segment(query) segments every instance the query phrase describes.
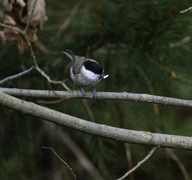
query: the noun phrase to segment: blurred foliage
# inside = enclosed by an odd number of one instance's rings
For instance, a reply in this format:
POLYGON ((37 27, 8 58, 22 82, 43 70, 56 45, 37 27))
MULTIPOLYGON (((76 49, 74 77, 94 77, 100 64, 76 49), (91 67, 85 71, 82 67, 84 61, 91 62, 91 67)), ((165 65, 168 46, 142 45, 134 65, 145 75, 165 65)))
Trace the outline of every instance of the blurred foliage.
MULTIPOLYGON (((192 99, 192 60, 192 42, 190 38, 192 33, 192 15, 190 11, 183 14, 178 13, 192 5, 190 0, 174 0, 170 1, 164 0, 158 1, 150 0, 146 1, 140 0, 98 0, 88 1, 84 0, 58 1, 46 0, 46 9, 48 20, 44 25, 43 30, 37 32, 39 41, 46 51, 34 45, 34 51, 39 65, 53 80, 66 80, 66 84, 70 87, 74 86, 69 76, 70 60, 60 52, 66 49, 70 49, 78 55, 86 55, 98 61, 104 68, 106 73, 111 75, 106 80, 102 80, 96 87, 97 91, 144 93, 187 99, 192 99), (66 28, 62 30, 60 28, 76 6, 75 14, 66 28), (188 37, 189 41, 183 42, 182 40, 188 37)), ((79 163, 70 149, 63 143, 57 134, 58 125, 54 131, 45 132, 45 122, 1 106, 0 113, 1 118, 0 125, 0 155, 1 159, 0 170, 0 179, 53 179, 51 175, 52 169, 61 174, 61 179, 74 179, 70 172, 49 150, 41 149, 41 146, 52 146, 57 153, 71 166, 78 179, 93 179, 79 163)), ((81 100, 68 100, 55 104, 43 104, 43 105, 74 116, 89 120, 93 120, 98 123, 119 127, 154 132, 158 132, 179 135, 192 136, 192 111, 187 108, 166 106, 132 102, 102 100, 87 100, 87 105, 81 100), (92 119, 89 114, 93 114, 92 119)), ((124 143, 96 137, 69 129, 63 127, 63 131, 67 132, 89 158, 102 176, 106 179, 115 179, 123 175, 128 170, 128 161, 126 157, 126 149, 124 143)), ((167 153, 166 149, 159 149, 145 164, 135 171, 131 179, 184 179, 180 169, 167 153)), ((0 45, 0 59, 1 63, 0 70, 0 79, 13 75, 30 67, 33 63, 28 49, 23 55, 19 55, 16 42, 9 42, 0 45)), ((4 87, 39 89, 52 89, 63 90, 62 86, 47 84, 46 80, 34 71, 30 74, 17 80, 7 82, 4 87)), ((131 153, 133 165, 145 157, 151 147, 130 144, 128 149, 131 153)), ((190 151, 173 150, 181 161, 191 177, 192 156, 190 151)), ((41 99, 35 99, 23 97, 24 100, 36 102, 41 99)))

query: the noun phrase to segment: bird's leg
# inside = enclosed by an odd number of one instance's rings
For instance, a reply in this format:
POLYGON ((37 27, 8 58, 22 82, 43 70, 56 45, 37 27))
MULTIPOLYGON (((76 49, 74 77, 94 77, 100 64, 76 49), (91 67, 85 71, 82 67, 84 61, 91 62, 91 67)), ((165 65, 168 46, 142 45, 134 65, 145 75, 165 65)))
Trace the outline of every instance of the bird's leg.
POLYGON ((84 98, 85 94, 85 89, 84 91, 83 87, 79 87, 81 88, 82 95, 84 98))
POLYGON ((94 87, 92 87, 93 98, 96 99, 97 97, 97 93, 94 87))

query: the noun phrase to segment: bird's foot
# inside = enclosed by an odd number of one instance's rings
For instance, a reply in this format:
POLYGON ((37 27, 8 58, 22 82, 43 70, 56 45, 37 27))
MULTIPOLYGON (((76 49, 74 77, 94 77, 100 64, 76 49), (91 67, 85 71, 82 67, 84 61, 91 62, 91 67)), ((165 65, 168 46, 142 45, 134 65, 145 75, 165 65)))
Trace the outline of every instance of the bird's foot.
POLYGON ((82 96, 84 97, 85 95, 85 90, 81 87, 82 96))
POLYGON ((92 87, 93 99, 96 99, 97 97, 97 93, 95 89, 95 88, 92 87))

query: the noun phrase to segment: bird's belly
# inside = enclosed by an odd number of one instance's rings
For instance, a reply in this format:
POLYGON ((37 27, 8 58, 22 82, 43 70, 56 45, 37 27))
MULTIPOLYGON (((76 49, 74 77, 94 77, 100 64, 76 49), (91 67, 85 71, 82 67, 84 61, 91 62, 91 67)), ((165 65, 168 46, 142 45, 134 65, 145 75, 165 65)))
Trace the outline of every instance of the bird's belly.
POLYGON ((71 71, 70 75, 72 79, 74 82, 75 83, 80 86, 82 87, 89 86, 93 86, 99 82, 100 81, 100 77, 99 76, 95 78, 91 77, 84 76, 83 74, 75 74, 72 72, 71 71))

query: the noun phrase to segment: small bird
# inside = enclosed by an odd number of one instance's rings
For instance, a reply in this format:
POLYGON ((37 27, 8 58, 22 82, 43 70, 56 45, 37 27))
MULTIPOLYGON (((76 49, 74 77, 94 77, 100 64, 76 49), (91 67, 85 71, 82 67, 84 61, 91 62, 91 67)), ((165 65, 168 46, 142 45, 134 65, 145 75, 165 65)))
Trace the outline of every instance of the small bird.
POLYGON ((72 66, 70 70, 70 75, 75 84, 77 84, 81 89, 82 95, 85 96, 85 91, 83 88, 83 87, 90 86, 92 87, 92 91, 94 99, 98 98, 97 97, 97 94, 95 89, 93 86, 98 83, 101 79, 105 79, 110 75, 106 75, 105 76, 104 71, 97 61, 87 58, 80 56, 75 55, 71 50, 68 49, 62 52, 67 55, 72 61, 72 66))

